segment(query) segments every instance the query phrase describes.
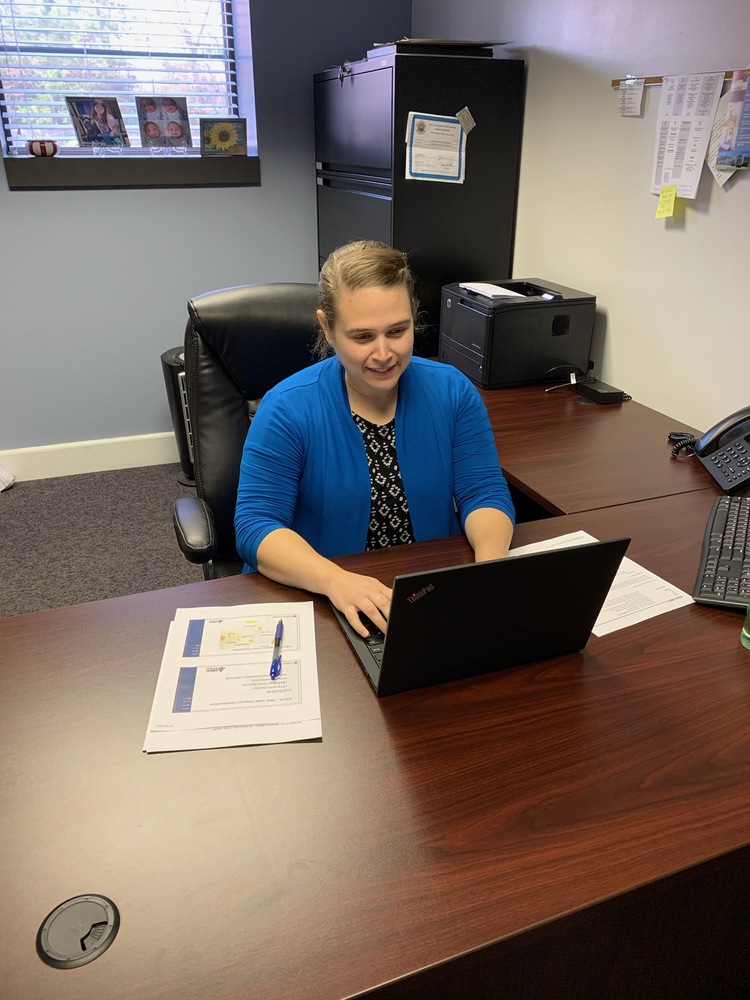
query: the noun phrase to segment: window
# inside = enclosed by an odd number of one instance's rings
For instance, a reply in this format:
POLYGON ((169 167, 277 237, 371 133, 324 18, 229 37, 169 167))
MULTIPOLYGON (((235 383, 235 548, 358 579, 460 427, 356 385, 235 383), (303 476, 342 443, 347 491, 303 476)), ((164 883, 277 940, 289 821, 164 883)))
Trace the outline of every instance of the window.
MULTIPOLYGON (((46 0, 0 0, 0 117, 3 151, 7 160, 28 156, 29 139, 53 139, 58 142, 59 157, 89 158, 110 149, 80 148, 65 97, 115 97, 128 135, 129 147, 116 150, 118 156, 145 159, 157 152, 142 145, 136 103, 142 95, 185 97, 193 147, 179 150, 180 154, 198 157, 200 146, 200 118, 242 117, 247 120, 248 157, 257 157, 248 0, 46 0)), ((157 151, 177 155, 176 149, 157 151)))

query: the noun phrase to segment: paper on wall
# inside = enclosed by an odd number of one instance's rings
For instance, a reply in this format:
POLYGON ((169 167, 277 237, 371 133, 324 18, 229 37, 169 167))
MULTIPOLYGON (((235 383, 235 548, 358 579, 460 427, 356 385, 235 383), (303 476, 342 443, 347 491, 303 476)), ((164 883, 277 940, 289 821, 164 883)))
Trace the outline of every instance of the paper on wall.
POLYGON ((723 84, 724 74, 719 73, 681 75, 664 78, 658 115, 651 189, 651 194, 659 194, 662 188, 672 184, 677 184, 677 197, 695 199, 723 84))

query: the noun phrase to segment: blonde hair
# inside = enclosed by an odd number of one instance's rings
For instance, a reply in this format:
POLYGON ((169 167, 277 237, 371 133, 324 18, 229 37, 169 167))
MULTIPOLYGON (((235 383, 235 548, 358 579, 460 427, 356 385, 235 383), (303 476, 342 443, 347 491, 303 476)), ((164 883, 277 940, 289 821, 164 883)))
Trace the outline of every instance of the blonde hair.
MULTIPOLYGON (((416 329, 419 304, 414 291, 414 278, 409 268, 406 254, 379 241, 361 240, 351 242, 336 249, 328 257, 321 270, 319 280, 319 306, 329 330, 333 329, 336 319, 336 305, 341 290, 352 291, 368 287, 405 288, 409 296, 416 329)), ((326 339, 324 331, 320 328, 314 347, 317 356, 324 357, 332 352, 326 339)))

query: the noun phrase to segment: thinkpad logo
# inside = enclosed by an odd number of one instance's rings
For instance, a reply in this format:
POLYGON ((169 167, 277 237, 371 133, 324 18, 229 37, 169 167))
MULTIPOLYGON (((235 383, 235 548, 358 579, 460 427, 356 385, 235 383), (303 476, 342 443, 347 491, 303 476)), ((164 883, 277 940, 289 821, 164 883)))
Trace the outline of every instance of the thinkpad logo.
POLYGON ((407 601, 411 604, 415 603, 424 596, 435 589, 434 585, 429 584, 407 597, 407 601))

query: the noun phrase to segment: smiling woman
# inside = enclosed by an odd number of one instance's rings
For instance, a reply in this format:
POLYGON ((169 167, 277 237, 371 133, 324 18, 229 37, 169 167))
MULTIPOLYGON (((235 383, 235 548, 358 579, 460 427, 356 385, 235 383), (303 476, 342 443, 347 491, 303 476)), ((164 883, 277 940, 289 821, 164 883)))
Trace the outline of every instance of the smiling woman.
POLYGON ((375 241, 358 241, 335 250, 322 267, 319 285, 319 349, 332 355, 280 383, 265 396, 249 429, 242 460, 235 521, 237 548, 248 566, 280 582, 327 595, 360 634, 367 634, 358 613, 364 614, 385 630, 392 592, 379 581, 343 571, 330 560, 337 555, 456 534, 463 529, 479 560, 506 556, 512 535, 514 514, 508 488, 502 474, 487 413, 475 387, 457 368, 412 356, 417 305, 406 255, 375 241))
POLYGON ((329 327, 322 310, 318 310, 318 318, 328 344, 336 355, 344 371, 344 378, 352 411, 376 423, 386 423, 395 416, 399 380, 411 360, 414 343, 414 328, 408 291, 403 287, 385 287, 375 286, 354 291, 342 290, 339 296, 336 321, 329 327))
POLYGON ((413 280, 405 255, 376 241, 352 243, 332 253, 321 272, 320 281, 321 306, 316 313, 321 330, 316 347, 321 355, 335 354, 344 370, 344 377, 351 407, 354 412, 376 423, 386 423, 394 417, 399 379, 412 357, 417 306, 413 280))

